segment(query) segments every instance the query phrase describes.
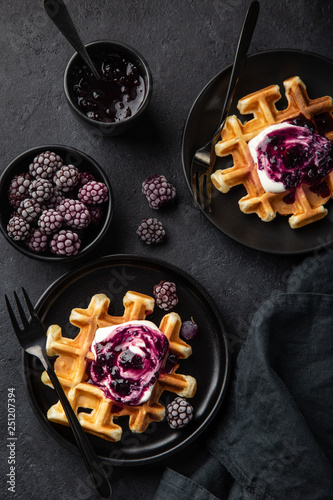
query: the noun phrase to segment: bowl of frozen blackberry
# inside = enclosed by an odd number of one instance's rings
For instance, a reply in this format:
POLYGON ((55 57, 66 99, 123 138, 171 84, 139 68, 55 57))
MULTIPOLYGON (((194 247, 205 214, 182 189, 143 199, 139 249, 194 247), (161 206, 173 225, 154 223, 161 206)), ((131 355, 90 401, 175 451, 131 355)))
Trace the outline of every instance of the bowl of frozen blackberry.
POLYGON ((67 102, 72 112, 76 118, 93 132, 103 136, 115 136, 127 132, 133 125, 138 123, 147 108, 151 98, 153 84, 151 71, 145 58, 134 48, 122 42, 103 40, 89 43, 86 48, 96 68, 100 78, 96 79, 89 68, 76 52, 71 58, 66 68, 64 76, 64 91, 67 102))
POLYGON ((0 228, 7 241, 16 249, 27 256, 44 261, 68 261, 82 257, 97 247, 106 234, 111 221, 113 210, 113 197, 110 183, 106 175, 96 161, 86 154, 72 147, 57 145, 48 145, 33 148, 21 154, 11 162, 1 175, 0 182, 1 209, 0 214, 0 228))

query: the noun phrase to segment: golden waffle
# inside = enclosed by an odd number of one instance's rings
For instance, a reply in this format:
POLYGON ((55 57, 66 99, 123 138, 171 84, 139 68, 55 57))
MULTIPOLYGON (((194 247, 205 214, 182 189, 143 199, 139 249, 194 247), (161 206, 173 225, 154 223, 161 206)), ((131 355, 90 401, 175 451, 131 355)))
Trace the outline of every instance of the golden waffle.
MULTIPOLYGON (((273 85, 248 95, 239 100, 237 107, 242 115, 251 114, 255 117, 243 124, 236 116, 229 116, 222 131, 222 140, 217 143, 215 149, 217 156, 224 157, 232 154, 233 162, 233 167, 217 170, 211 177, 215 187, 223 193, 227 193, 231 187, 242 184, 248 194, 239 200, 239 207, 243 213, 256 213, 263 221, 270 222, 277 214, 290 215, 289 223, 292 228, 297 228, 313 222, 322 218, 327 214, 327 210, 323 205, 332 197, 330 196, 324 198, 311 191, 309 186, 301 185, 296 188, 294 202, 285 204, 284 198, 290 191, 279 193, 265 192, 258 177, 257 169, 250 152, 248 142, 267 127, 296 117, 302 113, 308 120, 313 120, 317 116, 328 112, 332 118, 333 102, 332 98, 328 96, 310 100, 305 85, 299 77, 295 76, 284 81, 285 95, 288 103, 286 109, 278 110, 274 104, 281 98, 279 86, 273 85)), ((333 191, 333 171, 322 180, 327 183, 331 196, 333 191)), ((333 142, 333 129, 324 135, 333 142)))
MULTIPOLYGON (((73 309, 70 316, 70 322, 81 330, 74 339, 63 338, 59 325, 51 325, 47 332, 47 340, 46 351, 48 356, 58 356, 55 362, 55 371, 66 394, 83 428, 87 431, 98 436, 111 441, 120 441, 123 429, 113 419, 123 416, 129 416, 129 426, 132 432, 142 433, 152 421, 161 421, 165 415, 165 408, 159 401, 164 390, 172 391, 183 397, 192 397, 196 390, 196 381, 193 377, 175 373, 179 365, 175 366, 170 374, 161 373, 154 386, 149 400, 141 405, 131 406, 116 402, 106 397, 101 389, 85 381, 88 377, 86 371, 87 363, 95 357, 90 349, 97 328, 102 327, 117 325, 133 320, 142 320, 154 310, 154 298, 129 290, 123 298, 124 310, 123 316, 112 316, 108 314, 110 301, 105 294, 97 294, 93 296, 87 309, 73 309), (78 412, 79 408, 90 409, 92 413, 78 412)), ((175 313, 169 313, 163 317, 159 329, 165 334, 169 341, 169 352, 175 354, 180 358, 187 358, 192 352, 191 347, 179 338, 181 323, 179 315, 175 313)), ((62 424, 69 425, 60 401, 48 410, 47 416, 49 420, 62 424)), ((42 373, 42 381, 47 385, 52 386, 46 371, 42 373)))

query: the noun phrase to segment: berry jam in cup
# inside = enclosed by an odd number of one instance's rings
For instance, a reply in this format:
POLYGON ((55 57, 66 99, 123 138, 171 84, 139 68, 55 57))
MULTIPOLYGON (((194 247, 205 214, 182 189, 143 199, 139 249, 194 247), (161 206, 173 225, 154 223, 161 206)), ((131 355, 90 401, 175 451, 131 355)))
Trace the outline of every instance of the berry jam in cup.
POLYGON ((86 46, 88 52, 101 77, 98 81, 92 74, 90 70, 77 53, 72 57, 66 69, 64 82, 65 94, 71 109, 77 118, 93 130, 105 135, 117 135, 129 129, 146 108, 150 99, 152 88, 152 79, 150 70, 145 60, 136 50, 120 42, 99 41, 91 43, 86 46))

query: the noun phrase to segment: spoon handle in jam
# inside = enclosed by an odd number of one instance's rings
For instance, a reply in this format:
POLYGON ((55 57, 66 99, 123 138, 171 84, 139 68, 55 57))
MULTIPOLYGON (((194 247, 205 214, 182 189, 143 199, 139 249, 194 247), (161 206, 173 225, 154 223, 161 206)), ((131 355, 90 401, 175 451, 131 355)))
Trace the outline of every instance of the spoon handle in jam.
POLYGON ((62 0, 43 0, 44 7, 47 14, 60 31, 80 55, 89 67, 96 79, 100 79, 101 78, 88 53, 80 37, 69 13, 66 6, 62 0))

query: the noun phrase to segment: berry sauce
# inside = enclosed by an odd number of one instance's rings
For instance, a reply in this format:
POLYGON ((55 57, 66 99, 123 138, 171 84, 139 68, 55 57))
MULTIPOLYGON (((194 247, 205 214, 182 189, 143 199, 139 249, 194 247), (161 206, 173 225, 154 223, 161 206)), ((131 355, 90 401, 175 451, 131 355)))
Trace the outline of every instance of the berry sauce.
POLYGON ((137 405, 142 404, 149 399, 153 386, 158 378, 161 367, 169 348, 168 338, 152 323, 147 321, 131 321, 116 327, 109 327, 98 329, 96 333, 106 330, 106 336, 103 340, 93 343, 92 350, 95 356, 95 360, 87 364, 88 382, 101 388, 106 396, 116 402, 128 405, 137 405))
MULTIPOLYGON (((260 178, 264 174, 269 179, 272 192, 280 192, 294 189, 303 183, 309 186, 312 191, 323 197, 329 196, 329 188, 323 179, 333 168, 333 144, 325 137, 319 134, 314 125, 302 116, 293 119, 276 126, 269 127, 268 131, 256 140, 256 151, 258 172, 260 178), (275 191, 271 181, 280 187, 275 191)), ((293 203, 295 197, 290 193, 285 196, 285 203, 293 203)))
POLYGON ((130 117, 135 114, 140 107, 143 101, 145 93, 145 85, 144 80, 137 66, 118 54, 113 53, 94 58, 94 62, 101 77, 101 80, 96 80, 88 67, 84 64, 78 67, 74 70, 72 91, 74 96, 74 100, 79 108, 87 117, 100 122, 118 122, 130 117))

